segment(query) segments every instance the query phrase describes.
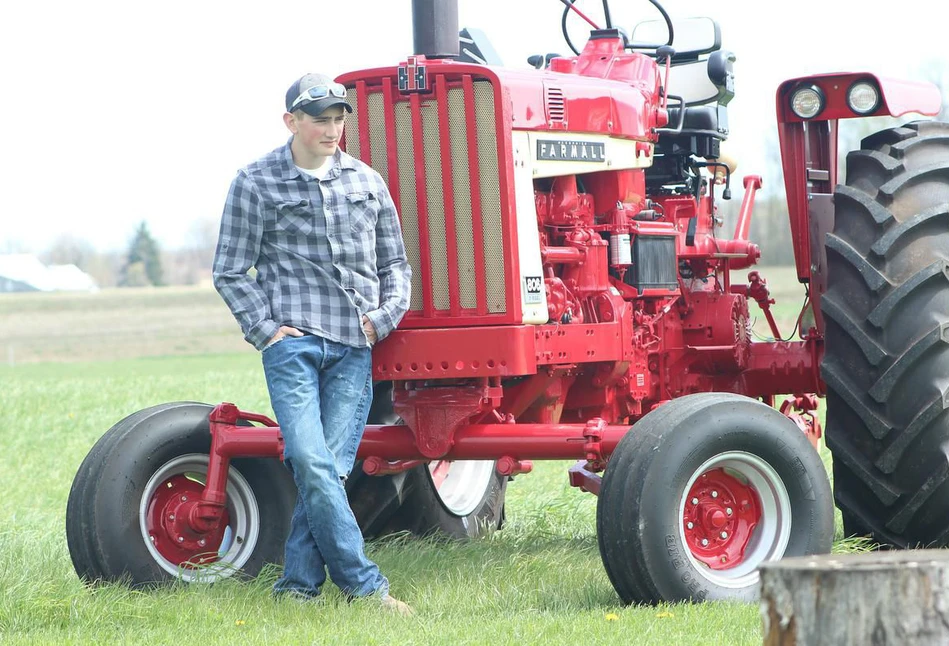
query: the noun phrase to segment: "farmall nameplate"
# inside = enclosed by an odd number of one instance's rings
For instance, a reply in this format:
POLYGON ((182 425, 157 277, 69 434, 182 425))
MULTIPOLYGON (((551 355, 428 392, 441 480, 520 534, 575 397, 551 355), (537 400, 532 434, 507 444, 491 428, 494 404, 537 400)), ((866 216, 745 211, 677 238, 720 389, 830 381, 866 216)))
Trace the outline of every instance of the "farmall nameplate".
POLYGON ((539 140, 537 140, 537 160, 594 162, 605 162, 605 143, 592 141, 539 140))

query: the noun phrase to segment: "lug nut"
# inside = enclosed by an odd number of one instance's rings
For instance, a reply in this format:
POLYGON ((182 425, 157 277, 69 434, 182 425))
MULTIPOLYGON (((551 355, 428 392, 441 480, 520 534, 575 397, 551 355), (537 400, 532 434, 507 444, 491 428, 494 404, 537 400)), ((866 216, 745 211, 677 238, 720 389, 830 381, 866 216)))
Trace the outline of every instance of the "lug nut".
POLYGON ((718 492, 713 490, 711 493, 711 497, 713 498, 717 498, 719 494, 718 493, 718 492))
POLYGON ((709 543, 708 539, 704 539, 704 537, 701 542, 701 543, 703 547, 708 545, 709 543))
POLYGON ((205 539, 201 539, 198 541, 198 545, 202 547, 203 547, 206 545, 206 541, 205 539))
POLYGON ((723 531, 720 535, 722 539, 727 539, 728 535, 727 532, 723 531))
POLYGON ((174 521, 176 517, 175 514, 170 514, 169 516, 169 520, 174 521))
POLYGON ((177 539, 178 542, 180 543, 184 542, 184 538, 181 536, 180 535, 177 539))
POLYGON ((728 507, 727 509, 726 507, 726 514, 730 516, 734 513, 733 512, 732 508, 728 507))
POLYGON ((721 563, 723 563, 723 564, 727 562, 727 558, 726 556, 722 556, 721 559, 721 563))
POLYGON ((692 529, 694 528, 694 525, 691 521, 686 524, 687 528, 691 530, 692 529))
POLYGON ((691 501, 691 502, 693 505, 697 505, 699 502, 700 501, 696 498, 692 498, 691 501))
POLYGON ((183 495, 181 497, 181 501, 184 502, 186 502, 188 500, 187 496, 183 495))

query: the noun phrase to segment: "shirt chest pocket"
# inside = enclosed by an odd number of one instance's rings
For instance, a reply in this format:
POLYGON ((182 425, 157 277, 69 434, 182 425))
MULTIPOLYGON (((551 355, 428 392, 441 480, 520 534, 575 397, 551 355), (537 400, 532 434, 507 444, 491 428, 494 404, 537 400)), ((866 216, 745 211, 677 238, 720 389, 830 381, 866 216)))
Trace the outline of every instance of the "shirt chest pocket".
POLYGON ((370 230, 375 228, 378 217, 379 203, 375 195, 369 192, 357 192, 347 194, 345 203, 350 227, 353 232, 360 232, 370 230))
POLYGON ((272 230, 277 234, 288 236, 305 236, 311 234, 314 230, 315 221, 309 201, 305 199, 275 204, 276 216, 272 225, 272 230))

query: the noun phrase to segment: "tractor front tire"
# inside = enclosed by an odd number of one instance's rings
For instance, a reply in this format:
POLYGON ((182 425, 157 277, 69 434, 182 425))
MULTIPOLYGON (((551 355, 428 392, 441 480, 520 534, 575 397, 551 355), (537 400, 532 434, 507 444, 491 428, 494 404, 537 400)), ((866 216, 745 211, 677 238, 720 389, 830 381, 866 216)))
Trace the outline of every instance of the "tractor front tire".
POLYGON ((863 140, 861 149, 847 155, 847 184, 838 187, 835 197, 835 225, 826 238, 828 281, 820 306, 826 322, 826 347, 821 369, 827 388, 826 442, 833 455, 834 491, 847 535, 866 535, 878 542, 898 547, 944 547, 949 545, 949 367, 949 123, 919 122, 879 132, 863 140))
POLYGON ((642 417, 620 441, 606 466, 597 507, 597 532, 601 556, 609 578, 623 602, 653 604, 661 602, 720 600, 755 601, 759 591, 758 565, 786 557, 830 552, 833 535, 833 505, 827 474, 817 452, 792 421, 769 406, 747 397, 720 393, 701 393, 675 399, 642 417))
POLYGON ((231 462, 228 474, 226 515, 220 528, 203 539, 204 544, 181 545, 168 533, 159 510, 174 496, 200 496, 206 477, 210 446, 209 417, 212 406, 191 402, 162 404, 130 415, 112 427, 89 452, 78 471, 68 498, 66 520, 67 543, 74 566, 82 581, 122 581, 138 587, 176 580, 209 582, 238 574, 255 576, 266 563, 282 563, 284 545, 297 491, 289 473, 277 459, 236 459, 231 462))
MULTIPOLYGON (((350 503, 364 536, 369 539, 406 531, 418 536, 439 535, 457 538, 477 538, 501 527, 507 478, 497 473, 494 461, 437 461, 417 466, 399 474, 380 476, 369 476, 363 472, 361 460, 356 465, 345 485, 350 503)), ((399 425, 402 421, 394 412, 391 400, 392 382, 380 382, 374 385, 374 397, 369 416, 369 424, 399 425)))

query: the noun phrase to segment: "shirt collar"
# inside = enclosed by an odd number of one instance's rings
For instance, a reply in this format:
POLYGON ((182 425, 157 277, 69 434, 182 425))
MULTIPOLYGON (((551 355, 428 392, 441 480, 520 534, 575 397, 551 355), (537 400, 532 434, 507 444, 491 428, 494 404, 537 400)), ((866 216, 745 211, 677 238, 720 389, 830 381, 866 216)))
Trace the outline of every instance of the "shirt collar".
MULTIPOLYGON (((286 143, 282 151, 282 174, 283 178, 290 179, 303 176, 297 168, 292 156, 291 144, 294 138, 291 136, 286 143)), ((338 148, 334 156, 334 162, 332 167, 329 171, 327 177, 337 178, 340 174, 341 170, 356 170, 355 159, 338 148)))

